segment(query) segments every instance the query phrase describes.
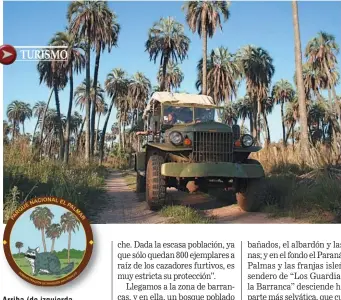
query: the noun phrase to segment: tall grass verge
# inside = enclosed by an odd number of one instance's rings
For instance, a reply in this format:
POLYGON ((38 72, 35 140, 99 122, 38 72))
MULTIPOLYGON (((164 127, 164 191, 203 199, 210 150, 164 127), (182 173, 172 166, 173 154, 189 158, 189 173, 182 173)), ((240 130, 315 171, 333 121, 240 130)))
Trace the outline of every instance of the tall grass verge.
POLYGON ((92 203, 92 200, 102 192, 106 172, 104 167, 99 167, 97 164, 87 165, 81 162, 74 161, 70 161, 70 165, 66 166, 57 161, 47 159, 37 160, 33 157, 31 150, 28 146, 6 145, 4 148, 4 221, 6 221, 16 207, 28 199, 40 196, 55 196, 63 198, 75 204, 85 212, 92 203))

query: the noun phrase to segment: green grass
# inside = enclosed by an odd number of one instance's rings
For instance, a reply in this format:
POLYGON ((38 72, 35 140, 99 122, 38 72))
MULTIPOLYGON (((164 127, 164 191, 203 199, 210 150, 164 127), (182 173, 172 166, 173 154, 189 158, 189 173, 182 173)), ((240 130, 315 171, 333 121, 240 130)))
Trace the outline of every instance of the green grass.
POLYGON ((103 192, 104 180, 107 173, 106 169, 95 164, 87 165, 83 162, 71 161, 68 166, 62 164, 58 161, 44 159, 40 161, 34 158, 29 147, 21 149, 15 145, 6 145, 4 148, 4 211, 4 221, 6 222, 15 209, 25 200, 41 196, 56 196, 67 200, 77 205, 86 214, 88 209, 94 205, 96 199, 100 199, 99 195, 103 192))
POLYGON ((290 217, 311 223, 328 223, 333 220, 336 221, 340 218, 341 208, 341 185, 339 180, 331 178, 327 176, 319 176, 307 182, 296 176, 272 176, 265 179, 263 183, 256 192, 256 195, 263 205, 263 211, 268 213, 273 217, 290 217))
POLYGON ((131 190, 136 191, 136 173, 135 171, 127 170, 123 172, 123 177, 128 186, 131 190))
MULTIPOLYGON (((14 257, 15 262, 24 273, 32 277, 34 276, 32 274, 32 270, 31 266, 28 261, 24 258, 23 257, 17 258, 14 257)), ((33 277, 40 280, 50 281, 62 278, 68 275, 69 274, 59 275, 43 275, 39 274, 33 277)), ((75 258, 71 258, 70 262, 74 262, 74 269, 78 267, 78 266, 82 260, 83 259, 75 258)), ((65 268, 68 264, 67 259, 60 259, 61 264, 61 268, 65 268)))
POLYGON ((205 216, 201 214, 196 210, 192 208, 184 206, 179 205, 176 205, 172 206, 168 206, 163 208, 160 212, 161 215, 172 219, 168 222, 170 223, 191 224, 203 224, 212 223, 213 219, 205 216))

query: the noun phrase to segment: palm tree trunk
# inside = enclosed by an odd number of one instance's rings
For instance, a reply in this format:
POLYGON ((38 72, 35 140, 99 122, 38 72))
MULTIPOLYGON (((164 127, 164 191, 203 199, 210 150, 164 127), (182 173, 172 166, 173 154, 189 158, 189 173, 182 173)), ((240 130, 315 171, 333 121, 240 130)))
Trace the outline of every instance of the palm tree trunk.
POLYGON ((341 110, 340 106, 338 102, 337 94, 336 93, 335 86, 333 85, 331 89, 332 90, 332 94, 334 99, 334 105, 336 108, 336 110, 338 118, 339 125, 341 126, 341 110))
POLYGON ((203 58, 202 73, 202 94, 205 95, 207 94, 207 35, 206 20, 207 14, 206 9, 206 5, 204 5, 204 7, 202 11, 201 30, 202 38, 202 54, 203 58))
POLYGON ((122 140, 122 127, 121 129, 122 124, 121 117, 122 113, 120 111, 119 120, 119 125, 118 123, 119 127, 118 125, 119 133, 119 152, 121 152, 122 140))
POLYGON ((86 53, 86 101, 85 106, 86 110, 85 123, 86 128, 85 141, 85 159, 86 163, 90 164, 90 108, 91 104, 90 93, 90 51, 91 43, 90 26, 88 26, 87 38, 86 53))
POLYGON ((294 122, 294 124, 292 128, 292 146, 294 150, 295 142, 295 126, 296 122, 294 122))
POLYGON ((245 118, 242 118, 241 124, 240 128, 241 128, 242 131, 244 127, 245 118))
POLYGON ((41 228, 42 241, 44 250, 44 252, 47 252, 46 244, 45 237, 45 228, 41 228))
POLYGON ((54 85, 55 101, 57 114, 58 120, 58 125, 57 123, 58 128, 59 140, 60 145, 59 146, 59 160, 63 161, 64 151, 64 139, 62 122, 61 118, 60 105, 58 89, 56 84, 54 85))
POLYGON ((68 263, 70 263, 70 256, 71 242, 71 230, 69 230, 68 243, 68 263))
POLYGON ((123 149, 126 149, 126 139, 125 128, 126 124, 124 121, 123 126, 123 133, 122 131, 123 135, 123 149))
POLYGON ((54 251, 55 239, 54 237, 52 240, 51 251, 51 253, 54 251))
POLYGON ((249 121, 250 119, 250 134, 253 134, 253 116, 251 112, 250 116, 249 121))
POLYGON ((114 97, 113 97, 110 104, 105 121, 101 135, 100 142, 99 152, 100 156, 100 164, 102 164, 104 155, 104 144, 106 131, 108 123, 113 106, 114 102, 114 97))
POLYGON ((73 68, 72 64, 71 64, 69 72, 70 91, 69 100, 69 104, 68 108, 66 124, 65 143, 64 163, 67 164, 68 164, 69 159, 69 155, 70 135, 70 130, 71 116, 73 100, 73 68))
POLYGON ((282 127, 282 131, 283 143, 286 148, 287 145, 286 133, 285 129, 284 116, 284 101, 281 101, 281 113, 282 127))
POLYGON ((22 127, 23 131, 23 135, 25 135, 25 129, 24 122, 23 120, 22 127))
POLYGON ((44 129, 45 123, 46 115, 49 105, 54 89, 51 89, 50 95, 49 96, 48 101, 44 109, 42 117, 42 121, 40 135, 39 141, 40 147, 40 157, 41 155, 42 145, 44 129))
POLYGON ((16 120, 13 120, 12 136, 12 142, 14 142, 16 134, 16 124, 17 124, 16 120))
POLYGON ((40 120, 41 114, 39 113, 38 115, 36 124, 34 130, 32 139, 34 139, 36 132, 36 130, 38 126, 40 120))
POLYGON ((253 118, 252 116, 253 122, 253 130, 252 134, 255 139, 256 139, 256 143, 258 142, 257 139, 258 130, 257 126, 258 116, 257 110, 258 111, 257 105, 257 101, 254 101, 253 106, 253 118))
POLYGON ((288 131, 286 134, 285 141, 285 145, 287 145, 287 142, 293 127, 294 122, 292 122, 288 131))
POLYGON ((309 149, 308 130, 307 111, 306 106, 304 84, 303 80, 302 59, 301 43, 300 34, 299 21, 298 12, 298 8, 297 1, 293 0, 292 2, 293 16, 293 21, 295 41, 295 59, 297 79, 297 85, 299 105, 300 121, 301 132, 300 136, 301 148, 301 158, 304 163, 309 156, 309 149))
POLYGON ((160 91, 166 91, 165 77, 166 77, 168 61, 169 61, 169 53, 167 53, 169 52, 165 53, 163 60, 162 73, 162 78, 160 86, 160 91))
POLYGON ((84 118, 80 128, 78 135, 77 133, 76 149, 76 153, 78 153, 80 141, 81 141, 81 137, 83 130, 85 122, 85 118, 86 120, 85 116, 84 118))
POLYGON ((266 144, 270 144, 271 142, 270 131, 268 122, 267 118, 266 113, 263 113, 263 115, 266 127, 267 133, 267 139, 266 144))
POLYGON ((94 144, 95 151, 98 147, 98 141, 99 125, 101 116, 101 112, 99 112, 98 120, 97 124, 97 128, 95 136, 95 146, 94 144))
MULTIPOLYGON (((101 50, 101 44, 99 41, 96 46, 96 57, 95 61, 94 78, 93 84, 94 92, 94 100, 92 104, 91 117, 91 153, 92 157, 94 155, 95 141, 95 128, 96 108, 96 98, 98 77, 100 60, 101 50)), ((97 134, 96 137, 97 139, 97 134)))
POLYGON ((260 142, 260 138, 261 124, 261 102, 259 98, 257 101, 257 143, 259 146, 260 142))

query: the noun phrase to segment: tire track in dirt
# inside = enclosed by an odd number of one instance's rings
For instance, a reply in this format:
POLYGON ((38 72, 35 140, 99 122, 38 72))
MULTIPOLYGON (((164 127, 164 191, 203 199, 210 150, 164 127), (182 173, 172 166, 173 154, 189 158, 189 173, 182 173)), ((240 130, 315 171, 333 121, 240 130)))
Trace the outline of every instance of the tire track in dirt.
POLYGON ((123 177, 123 173, 118 171, 112 171, 109 175, 105 183, 106 194, 105 195, 107 203, 102 209, 95 223, 99 224, 120 223, 147 223, 147 224, 151 223, 156 224, 165 222, 166 218, 161 217, 158 213, 150 211, 145 201, 141 201, 136 193, 129 188, 123 177))
MULTIPOLYGON (((105 192, 106 203, 103 207, 99 208, 100 212, 98 212, 97 217, 94 223, 99 224, 111 224, 124 223, 128 224, 137 223, 153 224, 168 223, 168 218, 162 217, 156 212, 149 210, 147 204, 144 200, 141 194, 137 194, 129 187, 124 178, 122 172, 118 171, 112 171, 106 180, 105 185, 106 194, 105 192)), ((268 214, 259 212, 253 213, 248 213, 243 211, 236 205, 231 205, 226 202, 219 201, 206 194, 190 194, 170 189, 168 195, 173 202, 179 203, 193 207, 199 210, 207 216, 214 218, 214 223, 247 224, 284 224, 297 223, 293 218, 269 218, 268 214)))

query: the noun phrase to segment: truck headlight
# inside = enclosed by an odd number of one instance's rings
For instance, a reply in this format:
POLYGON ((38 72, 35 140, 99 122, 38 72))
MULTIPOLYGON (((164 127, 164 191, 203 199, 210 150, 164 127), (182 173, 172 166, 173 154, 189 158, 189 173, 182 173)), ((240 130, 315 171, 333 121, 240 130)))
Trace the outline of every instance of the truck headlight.
POLYGON ((252 136, 248 134, 246 134, 242 136, 241 141, 243 147, 249 147, 253 145, 254 141, 252 136))
POLYGON ((174 131, 170 133, 169 136, 170 141, 175 145, 180 145, 183 141, 183 137, 181 133, 176 131, 174 131))

